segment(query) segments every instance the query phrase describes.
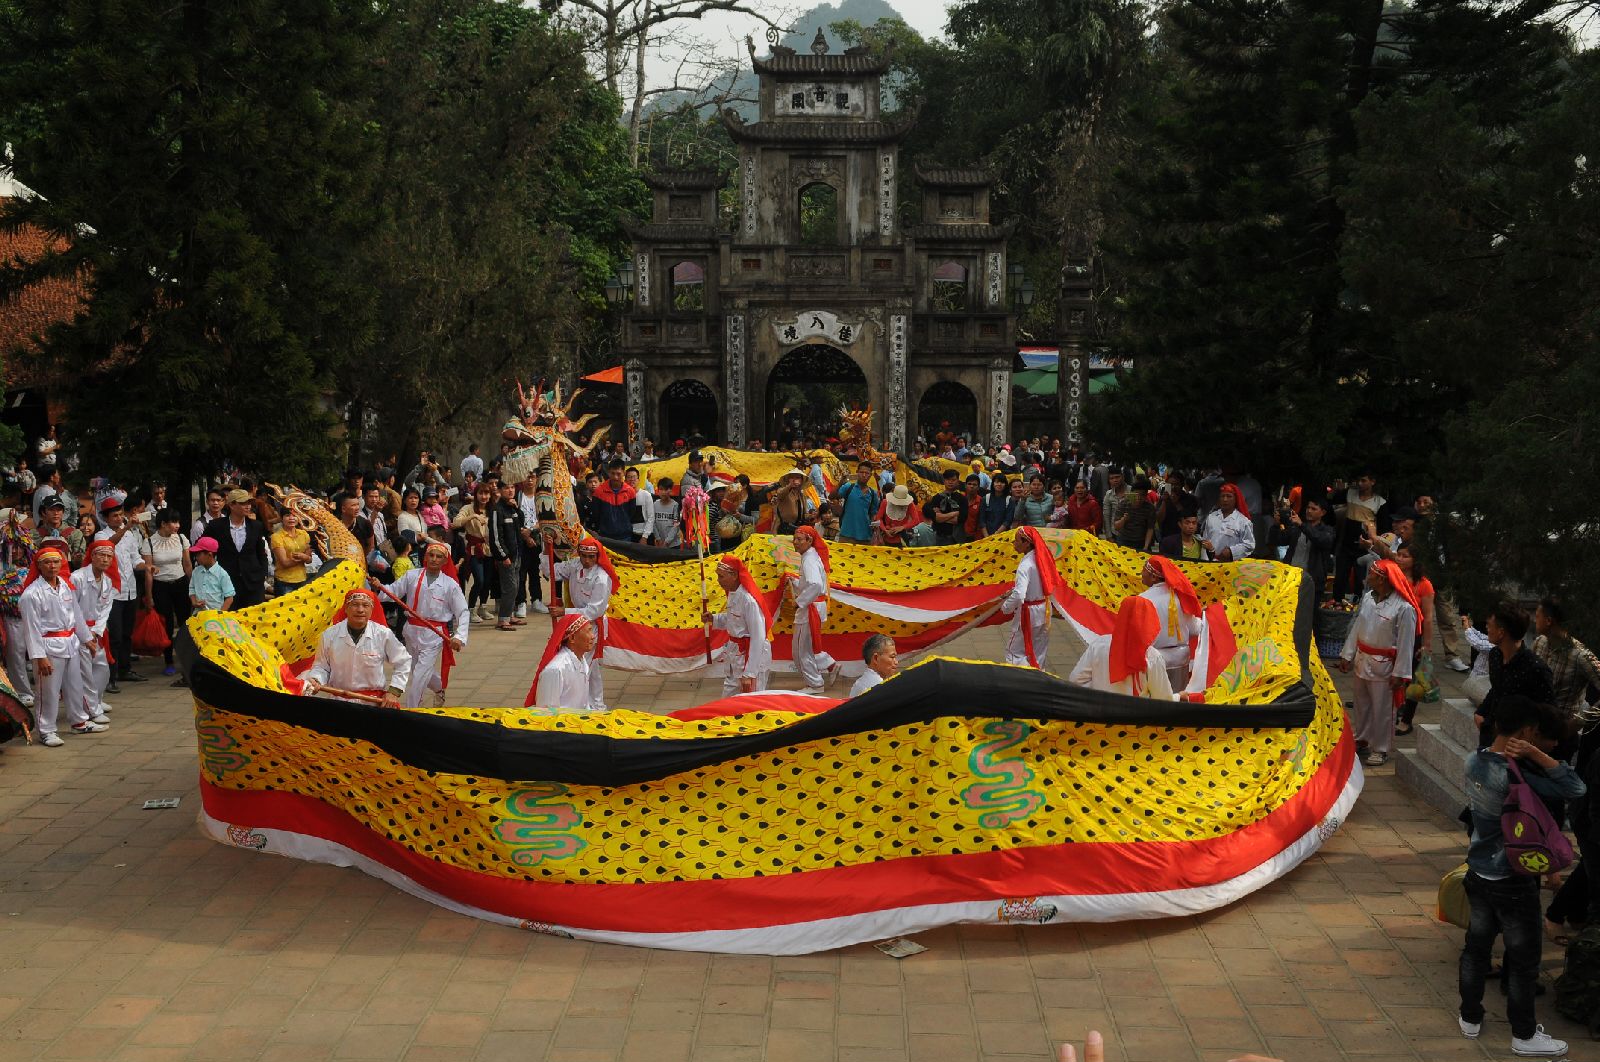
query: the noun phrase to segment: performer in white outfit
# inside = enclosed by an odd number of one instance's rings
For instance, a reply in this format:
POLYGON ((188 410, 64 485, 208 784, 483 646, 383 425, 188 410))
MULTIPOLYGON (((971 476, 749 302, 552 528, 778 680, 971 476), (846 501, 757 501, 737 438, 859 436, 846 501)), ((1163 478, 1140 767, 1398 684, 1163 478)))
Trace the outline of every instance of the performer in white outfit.
POLYGON ((899 671, 897 649, 892 638, 879 632, 867 637, 863 644, 863 660, 867 668, 851 687, 849 696, 854 698, 879 685, 899 671))
POLYGON ((808 692, 820 692, 834 676, 838 665, 831 655, 820 649, 822 631, 827 617, 827 596, 829 585, 829 563, 826 543, 813 525, 801 524, 793 531, 793 542, 802 559, 799 576, 790 575, 789 588, 795 602, 795 616, 791 647, 792 658, 808 692))
POLYGON ((1234 483, 1227 482, 1219 490, 1218 507, 1207 515, 1201 535, 1201 545, 1218 561, 1240 561, 1249 558, 1256 548, 1253 523, 1242 493, 1234 483))
POLYGON ((84 708, 81 669, 77 659, 79 647, 91 638, 83 622, 72 583, 61 574, 69 556, 63 544, 51 541, 39 546, 20 600, 27 651, 33 667, 35 686, 35 710, 42 743, 49 748, 65 744, 56 732, 60 707, 65 704, 70 728, 77 733, 100 733, 108 728, 91 720, 84 708))
POLYGON ((595 665, 590 663, 595 647, 597 627, 581 611, 569 610, 554 620, 551 634, 542 656, 524 705, 550 709, 582 709, 590 707, 590 671, 595 665))
MULTIPOLYGON (((381 698, 385 707, 399 707, 402 693, 407 689, 413 666, 412 658, 400 641, 385 624, 369 622, 378 607, 377 595, 364 587, 347 592, 342 612, 334 617, 334 623, 320 638, 312 666, 302 676, 307 695, 317 694, 323 686, 381 698)), ((352 700, 330 692, 328 696, 338 699, 352 700)))
POLYGON ((1045 670, 1049 639, 1049 629, 1054 595, 1061 582, 1053 556, 1038 529, 1031 526, 1017 527, 1013 540, 1014 548, 1020 556, 1012 589, 1001 602, 1001 613, 1013 617, 1005 653, 1005 663, 1045 670))
MULTIPOLYGON (((553 618, 575 613, 583 616, 594 628, 593 643, 584 655, 583 661, 587 669, 588 697, 584 703, 591 709, 605 710, 603 679, 599 664, 603 656, 607 630, 606 615, 612 593, 621 586, 606 552, 595 538, 589 537, 578 544, 577 557, 556 564, 553 569, 554 576, 565 581, 572 604, 550 606, 550 612, 553 618)), ((565 707, 577 707, 581 705, 561 705, 565 707)))
POLYGON ((1393 560, 1379 560, 1372 564, 1365 581, 1370 591, 1363 599, 1341 650, 1340 670, 1355 673, 1352 720, 1357 746, 1366 746, 1366 765, 1379 766, 1386 762, 1392 745, 1396 696, 1402 694, 1412 677, 1413 654, 1420 625, 1418 603, 1409 580, 1393 560))
POLYGON ((89 551, 89 564, 72 573, 71 579, 80 613, 91 639, 79 649, 78 663, 85 712, 95 723, 109 723, 104 713, 103 694, 111 678, 107 625, 116 593, 120 588, 120 574, 115 545, 108 537, 94 542, 89 551))
POLYGON ((449 547, 438 541, 429 541, 425 548, 422 568, 409 571, 388 587, 388 592, 405 605, 406 624, 404 630, 405 645, 413 660, 403 704, 406 708, 419 708, 426 690, 436 691, 436 703, 442 703, 455 653, 464 649, 469 635, 470 615, 466 598, 457 580, 443 569, 450 556, 449 547))
MULTIPOLYGON (((20 611, 21 588, 31 562, 36 536, 32 525, 23 525, 27 511, 21 507, 0 509, 0 624, 4 629, 4 664, 8 675, 21 703, 29 707, 33 706, 32 664, 28 658, 20 611)), ((44 504, 43 509, 62 505, 58 497, 44 504)))
POLYGON ((1130 596, 1122 601, 1112 634, 1093 636, 1069 677, 1070 682, 1096 690, 1155 700, 1174 700, 1173 689, 1168 680, 1165 660, 1153 644, 1160 629, 1160 621, 1152 604, 1143 596, 1130 596))
POLYGON ((1188 684, 1195 640, 1200 632, 1202 611, 1198 597, 1191 583, 1174 561, 1162 556, 1151 556, 1141 572, 1141 579, 1148 588, 1140 596, 1151 601, 1162 626, 1153 645, 1164 659, 1169 684, 1173 690, 1184 690, 1188 684))
POLYGON ((727 595, 724 609, 715 614, 705 613, 702 619, 714 629, 725 631, 729 637, 721 652, 721 661, 724 667, 723 696, 762 691, 767 688, 771 662, 770 638, 771 624, 767 607, 748 569, 739 558, 725 554, 717 561, 716 574, 718 583, 727 595))

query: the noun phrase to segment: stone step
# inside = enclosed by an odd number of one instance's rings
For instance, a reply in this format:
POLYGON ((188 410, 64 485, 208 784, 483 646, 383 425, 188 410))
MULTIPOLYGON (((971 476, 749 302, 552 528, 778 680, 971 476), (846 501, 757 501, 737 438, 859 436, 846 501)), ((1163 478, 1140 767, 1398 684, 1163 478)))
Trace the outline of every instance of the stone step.
POLYGON ((1415 749, 1400 749, 1394 761, 1397 777, 1422 797, 1427 804, 1453 821, 1467 804, 1466 794, 1457 782, 1442 775, 1424 760, 1415 749))
POLYGON ((1473 720, 1474 709, 1469 700, 1461 698, 1445 698, 1441 707, 1441 724, 1447 738, 1458 744, 1475 750, 1478 744, 1478 729, 1473 720))
POLYGON ((1423 724, 1416 728, 1416 749, 1423 761, 1446 778, 1459 781, 1463 776, 1466 764, 1473 751, 1451 740, 1439 725, 1423 724))

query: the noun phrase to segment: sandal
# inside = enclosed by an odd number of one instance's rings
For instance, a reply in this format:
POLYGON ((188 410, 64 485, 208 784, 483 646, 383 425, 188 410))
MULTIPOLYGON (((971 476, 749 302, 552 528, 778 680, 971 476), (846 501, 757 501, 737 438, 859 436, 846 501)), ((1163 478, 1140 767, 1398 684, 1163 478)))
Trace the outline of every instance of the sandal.
POLYGON ((1571 943, 1572 938, 1565 930, 1564 926, 1558 923, 1551 922, 1549 919, 1545 919, 1545 938, 1552 944, 1558 947, 1565 948, 1571 943))
POLYGON ((509 624, 496 624, 494 629, 497 631, 513 631, 517 628, 509 624))

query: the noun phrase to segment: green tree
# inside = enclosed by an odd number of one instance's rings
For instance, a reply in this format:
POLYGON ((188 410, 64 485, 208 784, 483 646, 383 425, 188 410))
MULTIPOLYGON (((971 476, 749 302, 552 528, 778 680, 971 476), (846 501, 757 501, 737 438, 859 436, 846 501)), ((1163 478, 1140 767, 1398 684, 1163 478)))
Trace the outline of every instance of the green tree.
POLYGON ((646 192, 629 164, 617 99, 585 75, 581 42, 538 11, 488 0, 396 0, 377 50, 381 57, 373 118, 384 158, 373 201, 377 223, 359 251, 363 270, 379 293, 370 357, 347 362, 340 370, 338 393, 368 452, 407 448, 441 429, 465 425, 502 406, 517 380, 574 373, 574 357, 603 309, 602 288, 624 246, 619 217, 645 208, 646 192))
POLYGON ((345 101, 361 95, 363 45, 372 31, 373 7, 344 0, 11 0, 0 11, 0 138, 13 146, 16 176, 38 195, 15 204, 0 224, 37 226, 68 241, 67 250, 0 276, 0 294, 48 275, 86 277, 92 300, 80 318, 51 332, 43 352, 76 380, 69 395, 73 430, 88 466, 135 480, 161 470, 181 483, 225 460, 292 478, 318 475, 330 466, 329 417, 320 403, 323 368, 355 350, 363 320, 362 293, 348 268, 368 166, 368 140, 345 101))

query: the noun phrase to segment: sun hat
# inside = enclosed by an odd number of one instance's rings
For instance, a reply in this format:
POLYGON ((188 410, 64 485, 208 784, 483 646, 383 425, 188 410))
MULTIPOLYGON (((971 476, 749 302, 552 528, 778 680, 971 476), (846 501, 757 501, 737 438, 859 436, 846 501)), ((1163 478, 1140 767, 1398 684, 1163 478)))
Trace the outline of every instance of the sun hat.
POLYGON ((241 502, 247 502, 251 500, 250 494, 244 490, 240 489, 234 489, 227 494, 226 498, 226 502, 230 504, 241 502))

